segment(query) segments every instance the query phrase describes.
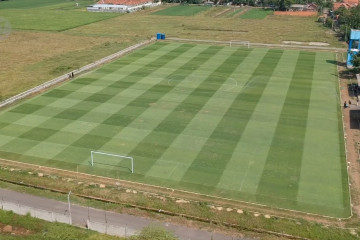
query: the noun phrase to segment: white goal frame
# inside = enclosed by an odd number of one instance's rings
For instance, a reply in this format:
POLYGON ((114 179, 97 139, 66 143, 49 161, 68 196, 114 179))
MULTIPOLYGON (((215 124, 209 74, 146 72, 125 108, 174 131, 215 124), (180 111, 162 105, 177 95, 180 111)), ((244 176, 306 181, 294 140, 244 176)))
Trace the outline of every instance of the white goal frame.
POLYGON ((94 165, 94 154, 98 154, 103 155, 117 157, 121 158, 130 159, 131 161, 131 173, 134 173, 134 161, 133 157, 128 156, 124 155, 109 153, 98 151, 91 151, 91 164, 92 168, 94 165))
POLYGON ((246 48, 250 48, 250 41, 243 41, 235 40, 231 40, 229 43, 231 48, 233 45, 244 45, 248 47, 246 48))

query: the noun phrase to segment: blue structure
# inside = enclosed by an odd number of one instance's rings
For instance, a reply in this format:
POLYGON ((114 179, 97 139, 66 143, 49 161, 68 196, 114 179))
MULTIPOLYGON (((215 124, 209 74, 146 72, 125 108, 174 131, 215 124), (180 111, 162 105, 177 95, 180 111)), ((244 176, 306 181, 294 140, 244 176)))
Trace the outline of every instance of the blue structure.
POLYGON ((156 35, 156 39, 159 40, 165 40, 165 34, 161 33, 157 33, 156 35))
POLYGON ((353 67, 352 60, 354 56, 355 55, 359 53, 360 49, 360 30, 357 30, 351 29, 349 44, 348 48, 347 63, 347 67, 349 68, 353 67))

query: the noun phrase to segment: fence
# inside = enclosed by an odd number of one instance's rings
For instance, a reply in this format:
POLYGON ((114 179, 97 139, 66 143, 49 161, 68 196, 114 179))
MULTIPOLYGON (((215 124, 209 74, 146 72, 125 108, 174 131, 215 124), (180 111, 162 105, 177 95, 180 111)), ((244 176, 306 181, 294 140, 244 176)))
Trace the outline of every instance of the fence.
POLYGON ((102 223, 93 221, 88 219, 87 222, 87 228, 91 230, 103 233, 110 235, 124 237, 135 235, 137 232, 130 228, 130 230, 126 225, 121 227, 112 225, 107 223, 102 223))
POLYGON ((41 91, 61 82, 68 80, 72 74, 77 75, 93 69, 98 66, 113 60, 119 57, 136 49, 146 45, 154 41, 156 39, 152 38, 151 40, 148 40, 131 46, 118 52, 103 58, 99 60, 84 66, 69 73, 67 73, 63 75, 30 89, 19 94, 9 98, 1 102, 0 103, 0 108, 13 103, 17 101, 27 97, 33 94, 41 91))
MULTIPOLYGON (((67 224, 71 224, 72 222, 69 212, 60 213, 52 211, 45 210, 23 205, 24 204, 10 202, 3 200, 1 202, 1 209, 7 211, 11 211, 17 214, 22 215, 30 214, 33 217, 41 219, 46 221, 63 223, 67 224)), ((87 219, 85 227, 92 230, 110 235, 124 237, 135 235, 138 232, 133 229, 126 226, 117 226, 107 223, 106 221, 102 222, 98 222, 93 220, 87 219)))
POLYGON ((21 215, 25 215, 29 213, 33 217, 41 219, 46 221, 53 222, 57 222, 69 224, 71 221, 69 214, 63 213, 65 214, 57 213, 52 211, 48 211, 31 207, 19 204, 14 204, 16 203, 9 202, 2 200, 1 203, 1 208, 2 210, 11 211, 17 214, 21 215))

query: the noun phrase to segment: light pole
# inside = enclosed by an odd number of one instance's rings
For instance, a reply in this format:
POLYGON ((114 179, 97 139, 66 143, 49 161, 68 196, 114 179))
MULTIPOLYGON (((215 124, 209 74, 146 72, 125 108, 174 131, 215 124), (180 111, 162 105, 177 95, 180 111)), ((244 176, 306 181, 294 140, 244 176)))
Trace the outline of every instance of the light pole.
POLYGON ((70 199, 71 191, 69 191, 68 196, 68 207, 69 215, 70 219, 69 222, 72 226, 72 221, 71 210, 71 206, 70 199))

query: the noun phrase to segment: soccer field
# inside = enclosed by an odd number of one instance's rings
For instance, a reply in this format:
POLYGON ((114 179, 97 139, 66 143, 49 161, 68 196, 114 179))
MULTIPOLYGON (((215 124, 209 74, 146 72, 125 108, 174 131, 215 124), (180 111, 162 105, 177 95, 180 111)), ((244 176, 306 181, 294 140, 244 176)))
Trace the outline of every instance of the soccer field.
POLYGON ((349 197, 342 127, 338 96, 335 57, 334 53, 258 48, 234 48, 218 46, 158 42, 56 88, 0 112, 0 158, 9 159, 67 169, 84 171, 124 179, 197 192, 277 207, 337 217, 346 217, 350 215, 349 197), (93 150, 125 155, 133 157, 135 164, 134 174, 130 173, 128 160, 109 156, 96 155, 94 168, 90 166, 90 152, 93 150))

